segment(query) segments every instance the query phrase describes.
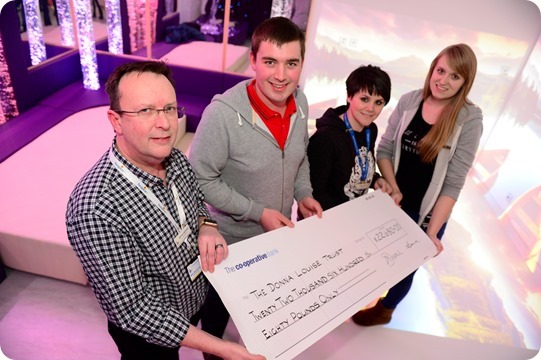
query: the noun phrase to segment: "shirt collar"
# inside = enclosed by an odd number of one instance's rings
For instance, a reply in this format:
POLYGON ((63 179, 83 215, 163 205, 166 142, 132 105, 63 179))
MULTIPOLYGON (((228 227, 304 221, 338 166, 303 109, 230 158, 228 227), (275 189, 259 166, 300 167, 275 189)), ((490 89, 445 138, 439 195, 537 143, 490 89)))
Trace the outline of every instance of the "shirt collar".
MULTIPOLYGON (((150 174, 136 166, 123 156, 116 146, 116 136, 113 142, 113 153, 118 160, 125 166, 135 175, 148 186, 163 185, 163 180, 156 176, 150 174)), ((173 163, 171 159, 172 154, 170 154, 163 162, 166 172, 167 181, 171 181, 179 172, 174 166, 171 166, 173 163)))
MULTIPOLYGON (((256 88, 256 81, 257 80, 253 79, 247 88, 248 96, 251 104, 258 114, 264 121, 278 115, 278 116, 282 116, 279 113, 269 108, 261 99, 257 93, 256 88)), ((286 102, 286 111, 284 117, 290 116, 296 112, 296 106, 295 99, 292 93, 288 98, 286 102)))

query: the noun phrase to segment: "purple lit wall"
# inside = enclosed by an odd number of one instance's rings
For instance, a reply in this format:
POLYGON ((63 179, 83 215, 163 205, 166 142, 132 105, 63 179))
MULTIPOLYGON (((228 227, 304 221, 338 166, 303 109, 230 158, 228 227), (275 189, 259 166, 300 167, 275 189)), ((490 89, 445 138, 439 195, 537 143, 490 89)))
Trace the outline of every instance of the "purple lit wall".
POLYGON ((0 31, 3 41, 4 58, 10 75, 13 91, 19 112, 22 113, 32 108, 41 100, 71 83, 82 80, 82 76, 78 53, 75 49, 67 51, 57 57, 52 61, 46 61, 35 66, 29 68, 30 64, 28 50, 28 43, 22 41, 19 32, 12 30, 20 27, 15 1, 8 1, 0 13, 0 31))

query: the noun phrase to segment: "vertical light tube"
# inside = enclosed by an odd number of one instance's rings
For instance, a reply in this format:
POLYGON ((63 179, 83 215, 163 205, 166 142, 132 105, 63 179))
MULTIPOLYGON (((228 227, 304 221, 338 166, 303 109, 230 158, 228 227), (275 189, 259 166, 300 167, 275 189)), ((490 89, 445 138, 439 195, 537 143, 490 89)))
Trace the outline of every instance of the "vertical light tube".
POLYGON ((72 47, 76 45, 74 32, 74 28, 70 12, 70 7, 69 0, 56 0, 57 14, 61 32, 61 39, 62 45, 72 47))
POLYGON ((288 18, 291 18, 293 11, 294 0, 273 0, 272 3, 271 12, 270 17, 274 17, 281 16, 288 18))
POLYGON ((165 0, 165 8, 166 14, 168 14, 173 13, 174 9, 174 1, 172 0, 165 0))
POLYGON ((155 33, 157 10, 157 0, 127 0, 130 36, 130 47, 132 53, 144 47, 147 43, 147 39, 150 39, 152 45, 155 41, 155 33), (149 1, 150 18, 151 24, 150 29, 145 25, 146 13, 146 1, 149 1))
POLYGON ((150 9, 151 3, 150 5, 150 0, 146 0, 145 3, 145 43, 147 51, 147 58, 150 60, 152 57, 152 38, 151 33, 152 35, 151 26, 151 16, 150 9))
POLYGON ((38 64, 46 59, 46 50, 43 37, 43 32, 41 20, 41 15, 38 0, 23 0, 23 4, 26 20, 28 40, 30 49, 31 63, 33 66, 38 64))
POLYGON ((223 28, 222 51, 222 72, 225 72, 226 68, 226 64, 227 50, 229 34, 230 14, 230 8, 231 0, 226 0, 225 3, 224 13, 223 28))
POLYGON ((107 19, 108 37, 108 49, 110 53, 117 54, 123 54, 123 49, 122 26, 121 21, 120 0, 106 0, 105 2, 107 19))
POLYGON ((100 88, 99 79, 97 69, 97 62, 95 41, 90 0, 74 0, 76 20, 78 26, 78 35, 80 59, 83 78, 84 88, 87 89, 96 90, 100 88))
MULTIPOLYGON (((132 53, 138 50, 144 46, 144 41, 141 41, 141 35, 143 32, 140 28, 141 11, 140 0, 127 0, 128 19, 129 25, 130 44, 130 48, 132 53)), ((143 14, 144 12, 144 5, 143 7, 143 14)))

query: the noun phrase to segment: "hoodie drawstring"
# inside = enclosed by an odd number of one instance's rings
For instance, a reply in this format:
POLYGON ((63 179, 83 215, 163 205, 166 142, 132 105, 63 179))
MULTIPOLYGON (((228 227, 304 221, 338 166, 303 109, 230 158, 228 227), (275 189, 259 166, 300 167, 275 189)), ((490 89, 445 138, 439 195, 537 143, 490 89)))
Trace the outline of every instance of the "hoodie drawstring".
POLYGON ((299 106, 298 108, 301 114, 301 118, 304 119, 305 117, 305 115, 302 109, 303 108, 299 106))
POLYGON ((241 126, 243 125, 241 115, 237 112, 238 121, 238 125, 241 126))

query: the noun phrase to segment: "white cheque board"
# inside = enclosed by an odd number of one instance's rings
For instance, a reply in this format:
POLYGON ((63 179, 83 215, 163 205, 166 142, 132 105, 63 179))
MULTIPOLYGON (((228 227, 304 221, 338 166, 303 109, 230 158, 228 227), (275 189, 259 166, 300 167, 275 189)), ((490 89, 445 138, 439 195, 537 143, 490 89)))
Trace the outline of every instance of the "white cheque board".
POLYGON ((231 245, 229 257, 217 267, 213 273, 205 273, 225 304, 249 352, 265 355, 268 359, 290 360, 331 331, 363 307, 435 255, 436 249, 433 243, 420 228, 386 194, 376 191, 324 212, 322 219, 312 217, 296 223, 295 228, 283 228, 231 245))

